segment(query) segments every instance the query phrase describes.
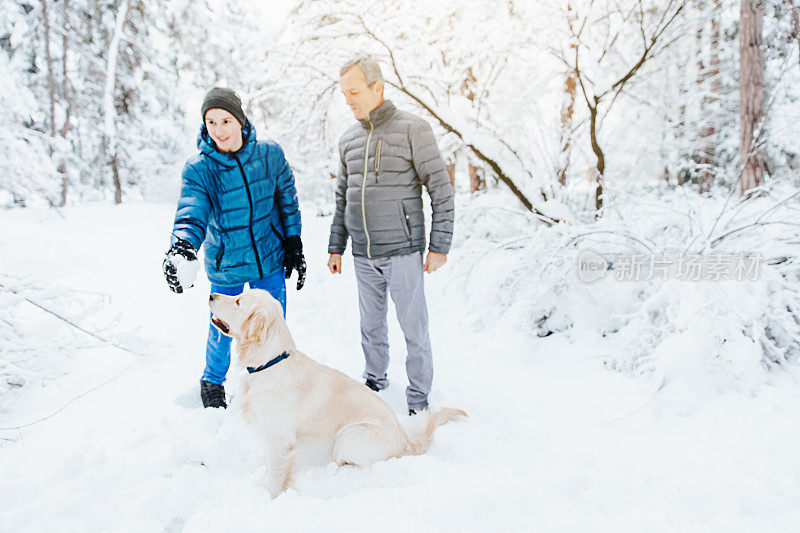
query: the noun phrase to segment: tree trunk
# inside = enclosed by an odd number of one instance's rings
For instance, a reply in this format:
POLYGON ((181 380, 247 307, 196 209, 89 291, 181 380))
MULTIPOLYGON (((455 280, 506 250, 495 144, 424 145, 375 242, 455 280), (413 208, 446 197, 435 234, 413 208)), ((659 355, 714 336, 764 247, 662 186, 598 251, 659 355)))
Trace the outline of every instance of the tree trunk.
MULTIPOLYGON (((565 186, 571 158, 572 138, 572 123, 577 92, 577 74, 575 69, 570 68, 565 75, 564 91, 560 116, 561 124, 559 160, 556 170, 556 178, 561 185, 565 186)), ((576 14, 570 3, 567 3, 567 22, 570 34, 574 36, 574 25, 576 21, 576 14)), ((578 39, 572 36, 570 44, 570 49, 573 54, 578 50, 578 39)))
POLYGON ((590 140, 593 151, 597 158, 595 178, 596 182, 595 197, 595 203, 596 217, 598 217, 603 205, 603 177, 605 166, 604 154, 597 140, 596 126, 598 110, 599 99, 595 96, 595 105, 589 107, 590 115, 590 140))
POLYGON ((116 204, 121 204, 122 200, 121 180, 120 179, 117 154, 116 152, 112 154, 111 165, 112 172, 115 191, 115 195, 114 199, 116 204))
POLYGON ((706 82, 708 74, 704 59, 704 54, 706 50, 704 35, 705 25, 707 15, 706 4, 704 0, 696 0, 697 26, 695 37, 695 49, 697 72, 696 87, 700 95, 699 104, 700 104, 698 128, 698 142, 692 151, 696 166, 695 170, 699 170, 700 192, 705 192, 709 186, 710 178, 710 163, 706 157, 706 144, 709 120, 708 111, 708 103, 706 82))
MULTIPOLYGON (((49 99, 49 125, 51 141, 48 151, 51 158, 55 155, 59 162, 58 167, 58 171, 62 178, 62 197, 60 205, 64 206, 64 173, 62 155, 55 149, 56 125, 56 118, 55 114, 57 95, 53 59, 51 51, 51 27, 47 0, 41 0, 45 42, 45 54, 47 69, 47 75, 49 99)), ((55 199, 50 199, 51 206, 56 205, 55 199)))
MULTIPOLYGON (((47 67, 47 74, 49 98, 49 119, 50 133, 52 138, 56 136, 55 119, 56 86, 55 82, 51 48, 50 25, 47 0, 41 0, 45 42, 45 55, 47 67)), ((52 156, 53 147, 51 143, 50 150, 52 156)))
POLYGON ((763 61, 761 48, 763 9, 758 0, 741 0, 740 27, 740 117, 741 126, 740 147, 740 165, 742 170, 740 177, 740 193, 744 194, 749 190, 762 184, 764 180, 763 148, 762 143, 764 110, 763 61))
MULTIPOLYGON (((689 101, 689 89, 688 84, 690 83, 689 76, 684 74, 688 65, 688 58, 684 64, 682 57, 676 68, 676 72, 675 76, 678 81, 678 114, 676 122, 673 128, 673 134, 675 139, 686 139, 689 135, 690 128, 687 109, 687 105, 689 101)), ((680 167, 675 176, 676 181, 678 185, 683 185, 685 181, 684 170, 680 167)), ((684 157, 682 149, 679 156, 684 157)))
POLYGON ((792 12, 793 34, 794 38, 797 40, 798 48, 798 61, 800 64, 800 18, 798 15, 798 9, 796 5, 792 5, 792 12))
POLYGON ((699 26, 697 37, 698 69, 698 85, 702 94, 700 115, 701 119, 699 138, 698 160, 700 167, 700 193, 708 192, 716 176, 717 130, 718 113, 717 106, 721 92, 719 48, 720 38, 720 24, 719 19, 722 9, 721 0, 714 0, 711 13, 707 10, 705 2, 701 1, 698 5, 700 11, 699 26), (708 48, 702 36, 702 23, 710 17, 711 33, 708 48), (701 54, 707 47, 709 51, 708 62, 707 66, 703 63, 701 54))
MULTIPOLYGON (((63 28, 64 31, 62 43, 62 98, 66 106, 66 114, 64 123, 59 133, 65 141, 71 125, 70 123, 72 107, 71 102, 71 96, 68 87, 67 67, 68 63, 68 43, 67 32, 69 32, 69 0, 63 0, 64 13, 63 28)), ((64 207, 67 201, 69 182, 66 166, 66 159, 62 154, 58 167, 58 171, 61 176, 61 191, 60 206, 64 207)))
POLYGON ((556 170, 556 176, 559 183, 563 186, 565 186, 570 163, 570 158, 572 143, 572 122, 577 91, 577 83, 575 70, 571 70, 566 73, 564 88, 564 97, 560 117, 561 121, 560 146, 558 167, 556 170))
POLYGON ((117 13, 114 31, 109 47, 105 81, 104 104, 104 114, 105 134, 107 142, 107 158, 111 167, 115 191, 115 203, 120 204, 122 200, 122 190, 119 170, 115 122, 116 116, 114 102, 117 60, 122 32, 128 9, 128 0, 123 0, 117 13))
POLYGON ((722 14, 722 0, 714 0, 713 14, 711 12, 711 35, 709 67, 705 81, 710 81, 710 92, 707 86, 708 95, 706 108, 709 116, 705 129, 700 133, 704 140, 704 151, 703 162, 707 169, 703 176, 701 184, 701 192, 708 192, 716 177, 717 163, 716 156, 719 142, 717 132, 719 116, 718 103, 721 97, 722 89, 720 74, 720 18, 722 14))

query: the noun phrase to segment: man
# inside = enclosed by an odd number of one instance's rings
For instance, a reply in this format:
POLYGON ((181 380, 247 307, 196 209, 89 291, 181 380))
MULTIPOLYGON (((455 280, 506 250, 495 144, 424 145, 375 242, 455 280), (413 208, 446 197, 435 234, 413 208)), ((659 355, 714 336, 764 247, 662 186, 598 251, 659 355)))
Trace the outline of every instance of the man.
POLYGON ((364 376, 367 386, 378 392, 388 386, 386 371, 389 363, 387 315, 387 293, 391 295, 407 345, 406 368, 410 383, 406 391, 410 416, 427 408, 433 373, 432 354, 428 330, 428 319, 422 272, 434 272, 446 262, 452 238, 454 211, 453 190, 430 125, 419 117, 399 110, 383 96, 384 83, 379 65, 374 59, 360 58, 346 64, 340 71, 340 86, 347 103, 358 122, 344 133, 339 144, 341 166, 336 189, 336 207, 329 240, 329 269, 333 274, 341 273, 341 257, 351 237, 359 297, 362 344, 366 362, 364 376), (422 257, 426 243, 421 193, 424 184, 431 199, 433 213, 429 251, 424 262, 422 257))

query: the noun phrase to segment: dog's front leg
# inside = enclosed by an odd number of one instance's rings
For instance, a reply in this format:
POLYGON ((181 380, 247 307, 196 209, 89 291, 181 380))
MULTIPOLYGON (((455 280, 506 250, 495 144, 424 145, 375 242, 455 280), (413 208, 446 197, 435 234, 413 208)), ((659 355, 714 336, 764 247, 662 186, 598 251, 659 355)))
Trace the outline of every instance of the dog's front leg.
POLYGON ((268 479, 267 487, 273 499, 285 490, 291 485, 296 464, 296 454, 293 446, 288 444, 283 443, 272 446, 269 453, 270 459, 268 479))

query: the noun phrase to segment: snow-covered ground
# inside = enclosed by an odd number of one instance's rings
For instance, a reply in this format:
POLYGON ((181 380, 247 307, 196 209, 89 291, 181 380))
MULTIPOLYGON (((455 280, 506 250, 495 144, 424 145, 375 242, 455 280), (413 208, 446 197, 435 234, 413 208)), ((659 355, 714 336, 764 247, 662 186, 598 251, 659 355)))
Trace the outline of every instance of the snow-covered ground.
MULTIPOLYGON (((776 369, 746 394, 737 388, 664 394, 649 380, 612 372, 603 363, 607 339, 587 333, 538 337, 519 330, 518 323, 476 308, 471 288, 453 276, 470 251, 456 246, 445 269, 426 277, 436 369, 431 405, 464 408, 471 418, 439 428, 429 454, 386 461, 368 471, 318 466, 300 473, 295 488, 272 502, 265 488, 266 461, 263 449, 237 417, 236 410, 202 410, 198 392, 208 320, 206 279, 182 296, 169 292, 159 270, 174 214, 173 205, 140 203, 120 206, 90 205, 59 211, 16 210, 0 212, 0 428, 17 427, 47 417, 81 394, 56 415, 26 428, 0 431, 0 531, 796 531, 800 518, 800 387, 791 370, 776 369), (127 349, 113 348, 64 324, 19 295, 49 308, 127 349), (473 318, 483 313, 480 329, 473 318)), ((304 215, 304 243, 309 269, 306 287, 299 293, 289 288, 288 321, 299 347, 313 357, 358 379, 362 368, 353 264, 348 256, 343 276, 329 276, 325 265, 329 218, 304 215)), ((381 394, 398 413, 404 413, 404 344, 397 324, 391 321, 392 385, 381 394)), ((233 408, 239 373, 227 382, 233 408)), ((494 281, 484 276, 470 279, 483 290, 494 281)))

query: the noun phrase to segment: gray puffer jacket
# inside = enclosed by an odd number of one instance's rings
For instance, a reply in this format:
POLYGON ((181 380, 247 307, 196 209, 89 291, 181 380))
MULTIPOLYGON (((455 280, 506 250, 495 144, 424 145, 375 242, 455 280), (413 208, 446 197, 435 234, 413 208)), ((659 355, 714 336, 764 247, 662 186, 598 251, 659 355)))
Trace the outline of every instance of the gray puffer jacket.
POLYGON ((361 120, 345 132, 339 143, 341 165, 336 188, 336 208, 331 228, 328 251, 332 254, 342 254, 346 248, 348 236, 352 239, 354 256, 373 258, 405 254, 424 250, 426 245, 424 216, 422 206, 422 184, 426 187, 431 198, 433 215, 429 251, 447 254, 451 245, 454 220, 453 190, 430 125, 420 117, 398 110, 390 101, 386 101, 370 113, 368 120, 361 120))

